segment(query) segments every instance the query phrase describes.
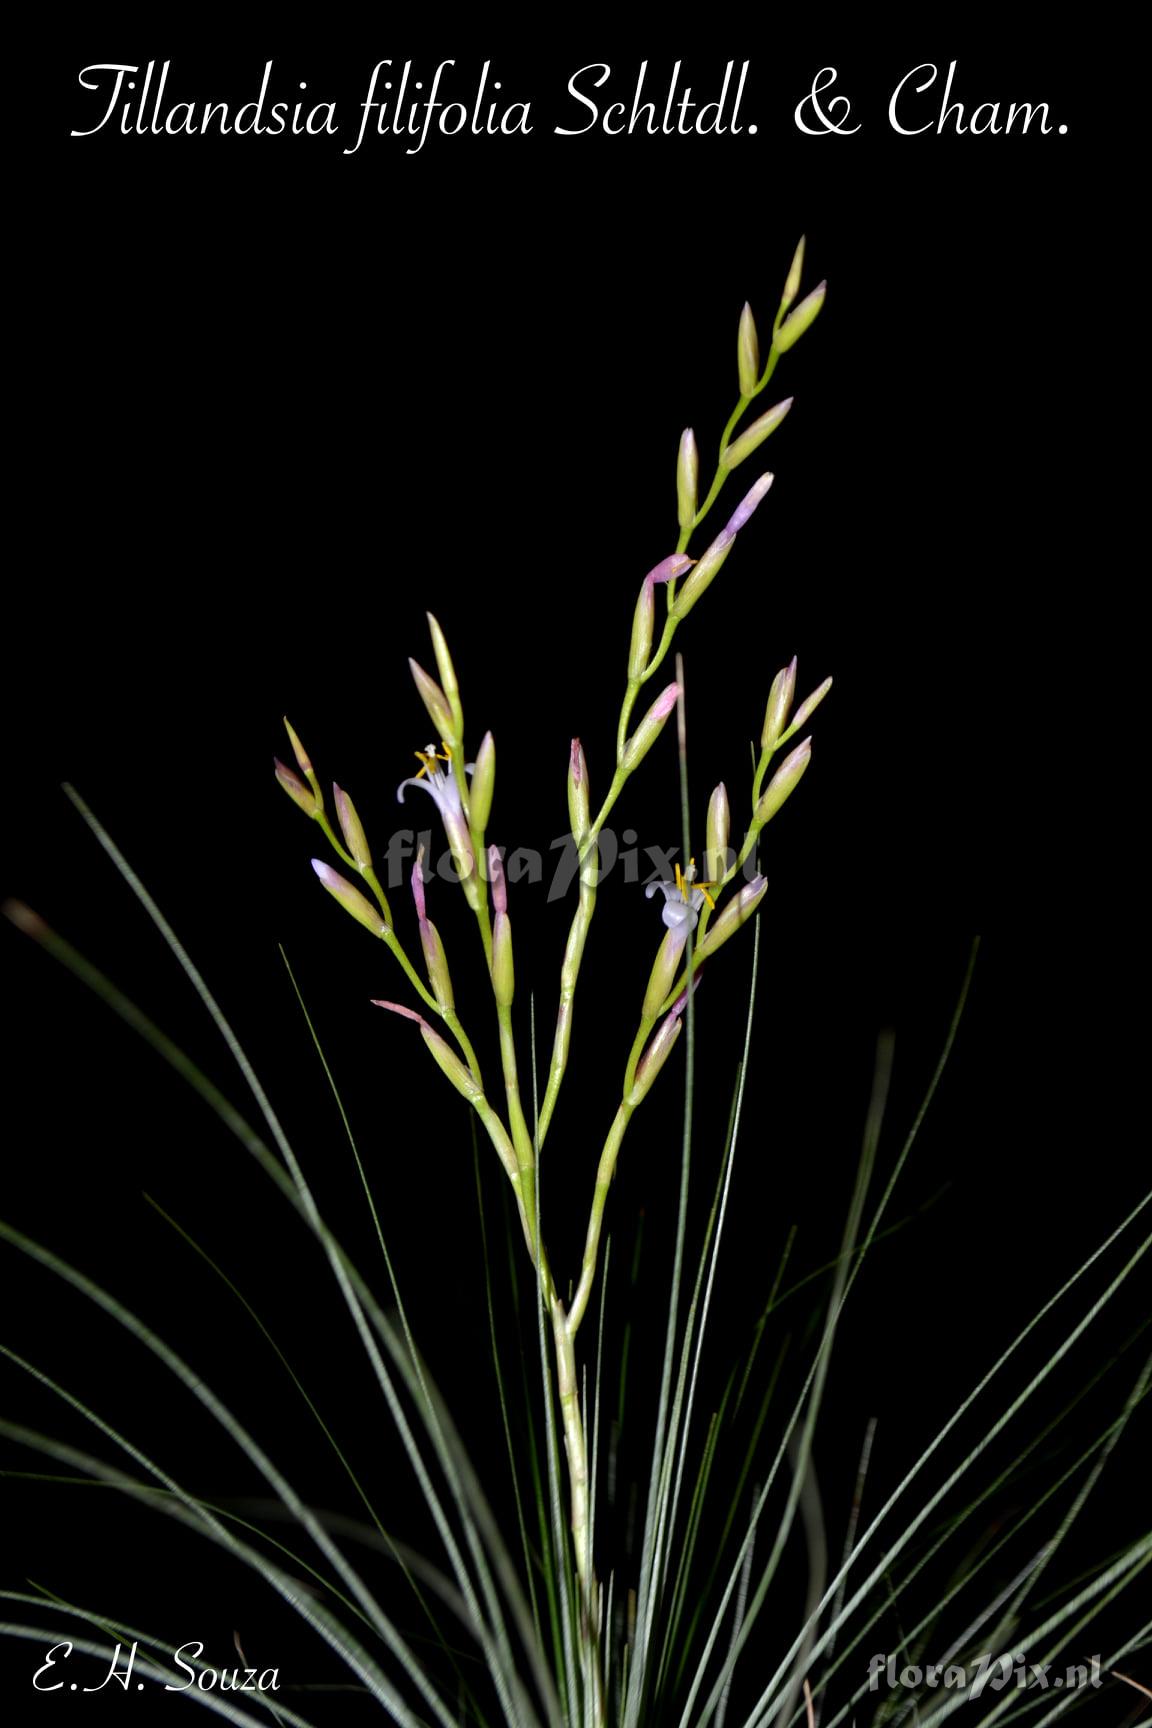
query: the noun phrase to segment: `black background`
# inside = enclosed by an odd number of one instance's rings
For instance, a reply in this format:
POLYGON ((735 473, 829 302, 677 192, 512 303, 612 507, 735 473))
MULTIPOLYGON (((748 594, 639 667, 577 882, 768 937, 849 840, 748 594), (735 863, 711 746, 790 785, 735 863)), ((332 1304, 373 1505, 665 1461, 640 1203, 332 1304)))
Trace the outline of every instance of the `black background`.
MULTIPOLYGON (((494 839, 545 848, 563 831, 567 739, 583 737, 594 791, 605 785, 638 581, 675 543, 674 460, 680 428, 693 424, 707 466, 736 391, 735 324, 746 297, 767 329, 799 233, 809 235, 805 287, 829 279, 826 310, 776 374, 792 415, 724 496, 770 465, 776 486, 683 632, 694 823, 721 776, 736 802, 773 671, 797 652, 802 691, 833 673, 808 779, 770 832, 754 1050, 716 1321, 718 1359, 743 1346, 793 1222, 798 1276, 836 1251, 880 1032, 895 1029, 897 1062, 880 1168, 889 1170, 939 1053, 975 933, 983 936, 967 1021, 892 1215, 917 1219, 878 1251, 835 1363, 822 1468, 832 1530, 840 1529, 864 1422, 880 1415, 881 1480, 894 1479, 1018 1326, 1122 1216, 1142 1186, 1129 973, 1136 901, 1124 881, 1133 762, 1118 713, 1129 600, 1106 443, 1132 359, 1118 320, 1127 249, 1126 188, 1082 62, 1059 45, 892 37, 871 46, 736 30, 683 52, 683 79, 714 95, 727 58, 752 60, 744 111, 756 137, 554 138, 570 72, 604 58, 626 100, 645 54, 659 89, 675 54, 592 33, 540 55, 385 25, 359 35, 238 43, 101 29, 64 46, 48 128, 63 147, 24 268, 35 379, 24 410, 35 551, 9 605, 5 890, 30 902, 244 1101, 243 1086, 172 960, 58 788, 73 782, 125 849, 208 979, 267 1084, 327 1212, 367 1270, 378 1266, 351 1161, 276 946, 285 946, 358 1134, 418 1334, 480 1460, 498 1471, 467 1114, 441 1086, 412 1029, 367 1007, 371 995, 406 996, 396 968, 321 893, 307 865, 315 838, 267 772, 288 712, 322 773, 348 787, 381 847, 399 818, 393 792, 429 731, 404 661, 432 661, 422 614, 435 610, 453 644, 473 738, 492 726, 499 759, 494 839), (171 99, 251 101, 271 56, 274 100, 336 100, 339 138, 67 138, 94 110, 75 77, 92 60, 172 58, 171 99), (472 89, 486 56, 509 96, 533 100, 532 137, 431 139, 417 157, 386 135, 343 157, 373 62, 457 58, 457 88, 472 89), (887 96, 913 65, 956 55, 959 99, 1045 102, 1067 135, 894 137, 887 96), (822 65, 835 65, 861 131, 851 137, 802 137, 792 112, 822 65)), ((345 1495, 244 1313, 140 1198, 146 1190, 224 1265, 314 1381, 366 1474, 400 1471, 316 1252, 235 1143, 129 1033, 24 939, 4 930, 11 1115, 6 1211, 17 1224, 112 1286, 213 1378, 323 1504, 345 1495)), ((250 1583, 148 1517, 15 1483, 22 1523, 7 1572, 88 1601, 167 1598, 170 1625, 219 1640, 264 1620, 250 1583)), ((256 1489, 166 1374, 45 1274, 6 1254, 6 1312, 14 1343, 212 1494, 256 1489)), ((553 1260, 575 1270, 591 1173, 660 926, 638 889, 611 877, 601 895, 578 1005, 574 1062, 552 1140, 553 1260)), ((637 1361, 652 1364, 674 1212, 680 1069, 635 1123, 611 1205, 623 1262, 643 1211, 651 1302, 636 1305, 637 1361)), ((699 998, 698 1218, 711 1188, 739 1046, 750 942, 719 961, 699 998)), ((527 885, 513 898, 522 1031, 530 989, 546 1041, 568 910, 527 885)), ((679 840, 676 753, 664 739, 616 813, 645 846, 679 840)), ((464 907, 440 886, 432 909, 475 1022, 483 995, 464 907)), ((1119 1349, 1142 1306, 1129 1297, 1070 1361, 1065 1396, 1119 1349)), ((92 1436, 13 1372, 5 1405, 82 1445, 92 1436)), ((1137 1475, 1129 1442, 1117 1457, 1101 1552, 1133 1516, 1137 1475)), ((1137 1370, 1133 1351, 1081 1432, 1096 1433, 1137 1370)))

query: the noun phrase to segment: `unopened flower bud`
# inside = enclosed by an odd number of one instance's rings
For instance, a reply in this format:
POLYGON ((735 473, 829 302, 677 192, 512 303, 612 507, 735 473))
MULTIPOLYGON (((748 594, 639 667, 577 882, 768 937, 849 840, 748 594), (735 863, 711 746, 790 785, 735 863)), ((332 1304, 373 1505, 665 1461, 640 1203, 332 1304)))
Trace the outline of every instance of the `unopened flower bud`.
POLYGON ((361 871, 370 870, 372 866, 372 859, 363 827, 351 799, 339 786, 334 784, 333 791, 339 823, 348 849, 361 871))
POLYGON ((677 619, 683 619, 700 598, 719 572, 727 558, 735 541, 735 536, 725 528, 711 543, 696 564, 676 597, 672 612, 677 619))
POLYGON ((762 827, 776 814, 794 790, 808 767, 811 755, 811 738, 799 745, 785 758, 762 795, 756 808, 754 821, 757 828, 762 827))
POLYGON ((420 847, 411 875, 411 887, 419 924, 419 931, 427 975, 438 1004, 443 1011, 451 1012, 454 1005, 454 997, 444 949, 436 927, 427 919, 423 872, 423 847, 420 847))
POLYGON ((806 241, 803 235, 797 246, 783 291, 780 308, 781 313, 787 312, 799 292, 802 276, 806 241))
POLYGON ((712 793, 707 814, 706 833, 705 879, 710 883, 719 882, 727 871, 730 824, 729 803, 725 785, 721 782, 712 793))
POLYGON ((647 582, 657 585, 664 584, 679 577, 694 564, 694 559, 684 553, 675 553, 663 559, 648 573, 647 582))
POLYGON ((730 471, 736 467, 755 451, 780 424, 789 411, 793 401, 791 397, 783 400, 756 420, 726 447, 721 458, 722 466, 730 471))
POLYGON ((682 434, 679 447, 677 473, 678 521, 681 530, 690 530, 694 524, 698 495, 699 456, 693 430, 688 427, 682 434))
POLYGON ((734 537, 746 524, 773 484, 774 476, 771 472, 764 472, 745 495, 726 525, 724 533, 734 537))
POLYGON ((507 912, 507 890, 501 853, 495 845, 489 848, 488 862, 494 912, 492 939, 491 974, 496 1003, 501 1007, 510 1007, 514 994, 514 970, 510 922, 507 912))
POLYGON ((471 1103, 483 1100, 483 1090, 477 1083, 469 1070, 441 1036, 425 1023, 421 1023, 421 1036, 437 1064, 458 1092, 471 1103))
POLYGON ((417 857, 412 870, 410 880, 412 893, 418 919, 422 924, 426 919, 426 902, 424 886, 423 864, 424 848, 422 844, 418 850, 417 857))
POLYGON ((493 845, 488 848, 487 860, 488 864, 488 879, 490 883, 494 913, 499 914, 507 913, 507 886, 503 866, 503 856, 499 846, 493 845))
POLYGON ((450 747, 458 745, 459 741, 450 705, 443 690, 414 659, 410 658, 409 665, 418 691, 440 739, 450 747))
POLYGON ((646 669, 652 645, 654 625, 654 584, 646 577, 641 587, 634 614, 627 672, 629 682, 638 682, 646 669))
POLYGON ((307 777, 311 776, 313 770, 311 761, 297 734, 285 716, 283 722, 292 746, 296 761, 302 773, 307 777))
POLYGON ((679 685, 674 682, 668 685, 646 713, 628 742, 620 766, 623 774, 631 773, 639 764, 655 742, 676 705, 679 695, 679 685))
POLYGON ((568 806, 571 831, 577 846, 582 845, 588 833, 590 825, 590 811, 587 766, 580 739, 573 739, 571 743, 568 779, 568 806))
POLYGON ((800 730, 807 722, 815 710, 823 700, 832 686, 833 679, 829 676, 801 705, 797 711, 790 728, 793 732, 800 730))
POLYGON ((443 632, 437 620, 432 614, 426 614, 432 640, 441 686, 451 706, 455 704, 459 694, 458 685, 453 664, 443 632))
POLYGON ((494 995, 498 1006, 507 1007, 511 1005, 514 994, 514 969, 510 921, 507 913, 497 913, 493 922, 491 972, 494 995))
POLYGON ((696 951, 697 962, 702 962, 712 955, 752 916, 766 892, 767 882, 765 877, 758 875, 750 882, 744 885, 736 897, 728 900, 719 915, 708 928, 696 951))
POLYGON ((469 800, 469 811, 472 829, 480 835, 485 831, 490 816, 494 789, 495 757, 494 741, 490 731, 485 733, 478 750, 472 776, 469 800))
POLYGON ((732 548, 736 535, 746 524, 772 485, 774 476, 767 471, 755 483, 739 504, 725 527, 709 546, 691 572, 677 596, 672 613, 678 619, 684 618, 718 573, 732 548))
POLYGON ((314 819, 318 813, 318 806, 315 796, 292 771, 283 764, 278 758, 274 758, 275 775, 278 782, 303 812, 314 819))
POLYGON ((373 998, 373 1004, 417 1023, 424 1041, 437 1064, 460 1094, 473 1103, 483 1100, 483 1092, 464 1063, 457 1057, 445 1040, 436 1033, 420 1015, 402 1005, 373 998))
POLYGON ((694 916, 689 923, 666 931, 651 972, 645 995, 642 1012, 644 1019, 655 1021, 663 1004, 674 986, 684 953, 689 932, 696 922, 694 916))
POLYGON ((321 860, 312 859, 312 866, 323 885, 352 917, 377 936, 381 935, 387 928, 379 910, 354 886, 336 871, 321 860))
POLYGON ((753 395, 759 381, 760 368, 758 335, 750 305, 746 302, 741 313, 738 332, 738 374, 741 396, 747 398, 753 395))
POLYGON ((454 1008, 454 996, 444 948, 436 927, 426 918, 420 922, 420 936, 428 980, 440 1008, 449 1014, 454 1008))
POLYGON ((822 282, 807 295, 784 320, 776 333, 774 344, 779 352, 784 353, 793 346, 812 324, 821 310, 826 294, 826 282, 822 282))
POLYGON ((663 1020, 645 1050, 636 1068, 633 1085, 627 1101, 630 1107, 635 1107, 647 1094, 659 1073, 667 1061, 681 1033, 684 1021, 674 1008, 663 1020))
POLYGON ((769 695, 761 741, 763 750, 770 751, 774 748, 786 726, 795 691, 797 661, 795 656, 789 666, 779 671, 774 678, 769 695))

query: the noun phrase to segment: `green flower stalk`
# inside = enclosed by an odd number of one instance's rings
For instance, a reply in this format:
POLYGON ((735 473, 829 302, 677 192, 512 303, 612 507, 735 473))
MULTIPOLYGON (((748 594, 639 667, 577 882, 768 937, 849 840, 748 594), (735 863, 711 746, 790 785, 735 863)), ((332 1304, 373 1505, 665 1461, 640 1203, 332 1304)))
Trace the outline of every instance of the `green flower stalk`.
POLYGON ((578 1583, 578 1638, 581 1681, 593 1728, 604 1728, 606 1701, 597 1643, 602 1609, 593 1561, 588 1447, 575 1341, 593 1293, 604 1215, 616 1164, 631 1119, 669 1064, 682 1035, 692 971, 715 955, 758 911, 768 887, 763 874, 722 894, 755 845, 759 832, 791 795, 810 762, 811 739, 798 743, 764 786, 772 756, 808 720, 831 681, 814 692, 789 721, 795 694, 796 662, 777 674, 768 699, 743 850, 733 859, 729 789, 720 782, 708 800, 704 880, 698 880, 693 859, 669 881, 649 883, 647 897, 661 895, 664 935, 650 972, 615 1114, 600 1152, 579 1278, 567 1305, 554 1279, 537 1211, 537 1164, 566 1071, 576 990, 597 897, 601 830, 627 783, 657 744, 682 696, 680 679, 666 684, 633 727, 633 706, 668 654, 675 632, 711 586, 774 481, 771 472, 757 478, 698 558, 687 547, 727 478, 782 424, 793 403, 789 396, 739 430, 742 413, 767 384, 781 355, 809 327, 823 304, 824 285, 794 307, 804 258, 802 241, 792 263, 764 368, 755 320, 747 303, 740 316, 737 351, 741 399, 725 430, 710 491, 699 500, 699 453, 691 428, 681 435, 677 463, 679 545, 646 573, 633 609, 624 700, 620 710, 614 771, 598 811, 591 805, 588 764, 579 739, 572 739, 567 767, 567 818, 578 853, 578 896, 561 968, 560 997, 548 1076, 534 1136, 529 1130, 521 1098, 514 1026, 515 962, 502 850, 485 839, 495 801, 495 746, 486 732, 471 764, 465 763, 465 719, 456 671, 441 624, 428 615, 437 677, 410 660, 413 680, 439 741, 416 752, 419 769, 396 789, 401 802, 412 787, 431 797, 439 812, 459 880, 479 923, 498 1034, 504 1101, 490 1100, 471 1044, 460 1021, 443 943, 427 912, 422 856, 410 875, 426 985, 395 935, 360 817, 345 791, 333 787, 338 834, 326 816, 320 784, 295 733, 288 728, 300 775, 277 761, 276 778, 297 806, 319 823, 342 863, 359 871, 376 904, 331 866, 313 861, 321 882, 348 913, 385 942, 429 1013, 439 1015, 458 1050, 417 1010, 380 998, 375 1003, 414 1022, 438 1069, 475 1110, 512 1186, 553 1342, 554 1375, 568 1476, 571 1555, 578 1583), (657 589, 667 595, 663 627, 658 626, 657 589))

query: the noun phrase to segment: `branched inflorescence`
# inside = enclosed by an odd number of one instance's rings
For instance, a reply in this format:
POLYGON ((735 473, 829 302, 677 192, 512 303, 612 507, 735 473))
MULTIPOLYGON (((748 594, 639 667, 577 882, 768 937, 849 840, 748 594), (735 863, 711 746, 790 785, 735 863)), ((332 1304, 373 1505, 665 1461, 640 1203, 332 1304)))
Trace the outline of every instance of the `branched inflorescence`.
POLYGON ((276 777, 297 805, 317 823, 348 875, 315 858, 312 865, 328 893, 391 951, 423 1010, 393 1000, 376 1003, 414 1022, 434 1062, 476 1112, 512 1186, 551 1331, 568 1469, 573 1553, 587 1628, 599 1623, 589 1519, 588 1461, 574 1346, 594 1288, 606 1200, 628 1125, 670 1059, 681 1033, 688 992, 701 968, 757 911, 768 885, 755 866, 759 835, 793 792, 810 763, 811 738, 795 742, 832 683, 829 678, 796 707, 796 660, 776 675, 769 693, 742 844, 732 849, 729 797, 724 783, 714 789, 707 812, 705 865, 700 877, 692 859, 668 881, 649 883, 648 895, 661 894, 665 931, 643 996, 637 1032, 625 1063, 620 1101, 599 1157, 578 1282, 567 1304, 551 1269, 537 1208, 536 1169, 566 1072, 579 976, 599 888, 599 837, 625 786, 660 737, 682 697, 678 681, 667 683, 633 726, 633 714, 644 690, 667 658, 678 628, 711 585, 774 481, 762 473, 698 558, 687 550, 729 478, 781 424, 793 402, 786 397, 738 432, 751 403, 764 392, 781 357, 811 325, 825 300, 823 282, 797 304, 805 244, 801 240, 786 282, 763 366, 753 314, 746 304, 738 328, 739 400, 722 434, 714 478, 700 500, 698 448, 691 428, 681 436, 677 463, 678 545, 644 577, 634 612, 613 772, 603 803, 593 817, 588 766, 579 739, 572 740, 567 780, 569 826, 577 863, 577 899, 561 967, 558 1010, 546 1085, 534 1130, 524 1110, 512 1015, 515 982, 512 927, 501 850, 487 840, 496 773, 492 733, 484 734, 473 762, 466 762, 464 712, 451 654, 437 619, 428 616, 438 677, 409 662, 435 737, 416 753, 419 770, 401 782, 397 796, 425 792, 438 808, 456 877, 477 924, 489 975, 498 1029, 503 1100, 496 1104, 458 1012, 444 944, 427 911, 422 858, 411 872, 411 890, 419 941, 419 964, 410 955, 378 876, 361 820, 348 794, 333 787, 334 825, 317 775, 298 735, 287 727, 299 774, 277 760, 276 777), (666 602, 657 638, 657 589, 666 602))

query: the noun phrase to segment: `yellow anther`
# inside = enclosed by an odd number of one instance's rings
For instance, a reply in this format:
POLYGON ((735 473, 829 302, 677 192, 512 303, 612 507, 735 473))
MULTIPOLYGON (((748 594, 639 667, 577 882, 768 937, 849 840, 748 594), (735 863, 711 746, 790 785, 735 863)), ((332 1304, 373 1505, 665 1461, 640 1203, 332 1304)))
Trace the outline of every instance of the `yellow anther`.
POLYGON ((715 911, 715 901, 707 889, 717 885, 714 881, 704 882, 695 882, 695 858, 690 858, 687 872, 682 872, 678 863, 674 866, 676 887, 686 903, 690 901, 690 889, 700 890, 711 911, 715 911))
POLYGON ((435 772, 437 761, 451 762, 451 750, 447 744, 441 741, 442 752, 429 751, 425 752, 418 751, 414 753, 422 765, 420 770, 415 778, 419 781, 427 773, 435 772))

